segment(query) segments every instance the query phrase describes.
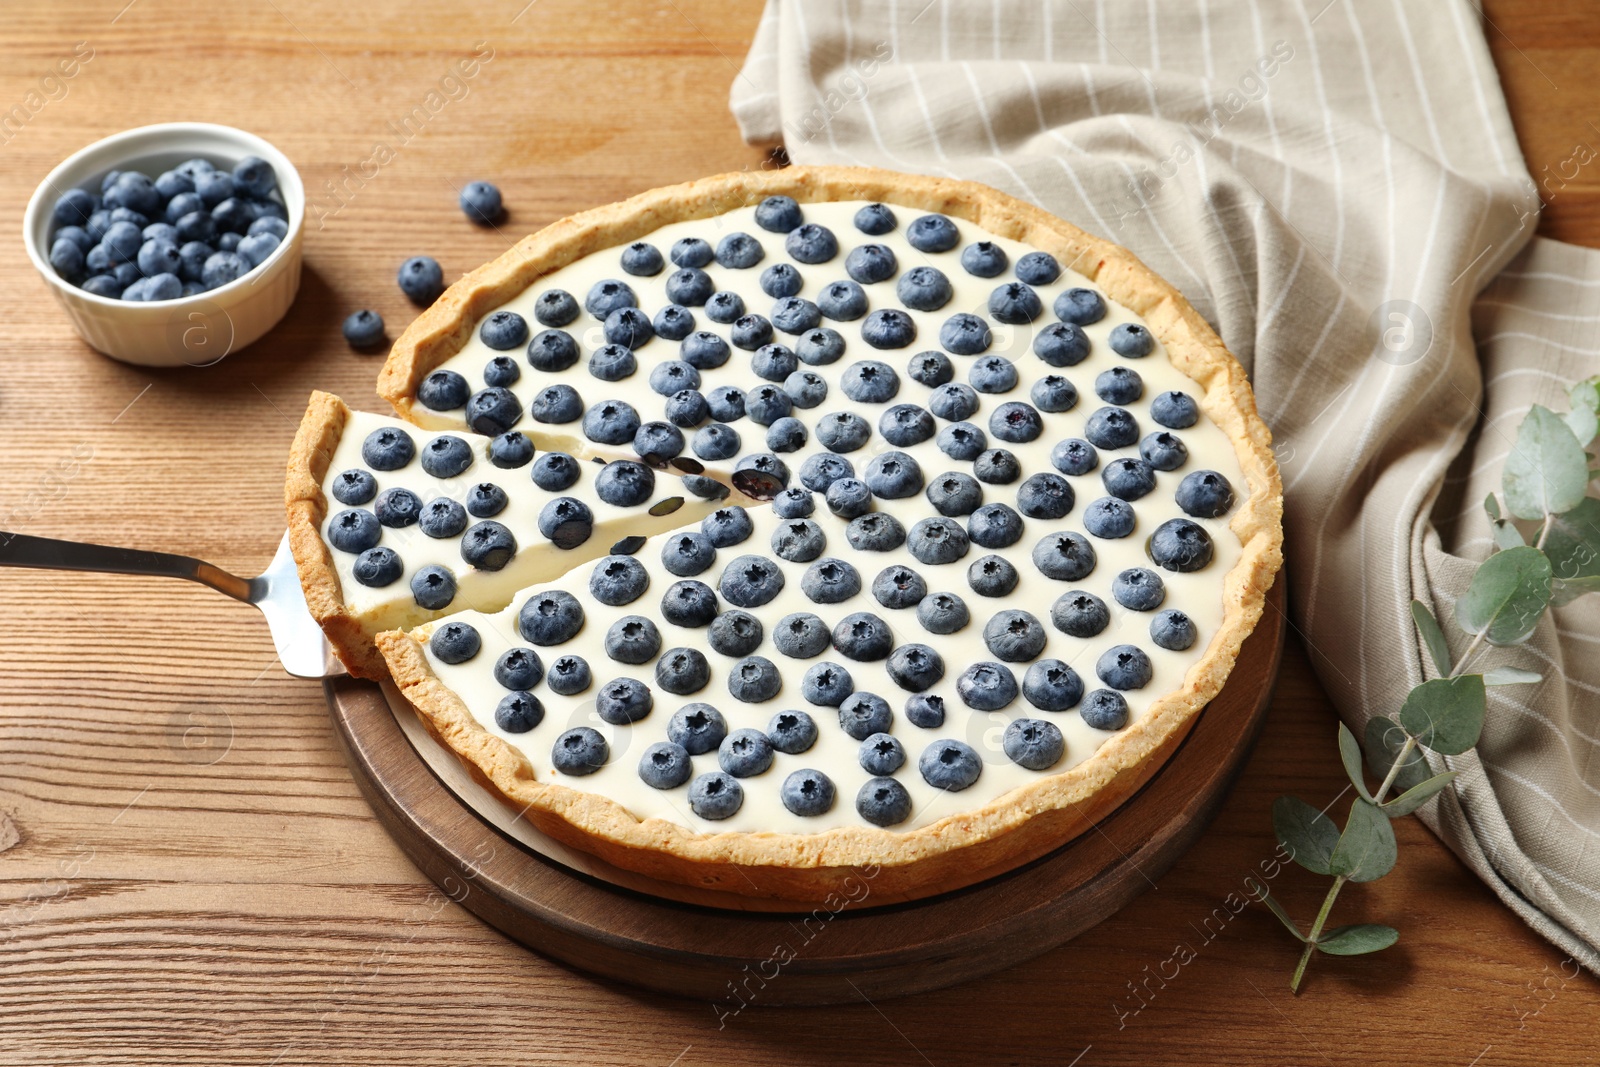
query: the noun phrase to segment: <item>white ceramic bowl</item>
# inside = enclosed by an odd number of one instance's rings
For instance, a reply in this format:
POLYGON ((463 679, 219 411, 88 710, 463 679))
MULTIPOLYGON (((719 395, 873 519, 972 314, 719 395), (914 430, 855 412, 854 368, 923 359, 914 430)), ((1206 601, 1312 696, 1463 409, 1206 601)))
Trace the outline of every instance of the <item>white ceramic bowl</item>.
POLYGON ((77 332, 98 351, 125 362, 150 366, 209 365, 259 339, 284 316, 296 296, 300 280, 305 197, 301 178, 290 160, 264 139, 232 127, 202 123, 168 123, 132 129, 101 140, 72 155, 48 175, 31 198, 24 217, 23 236, 29 257, 54 293, 77 332), (287 216, 288 235, 268 259, 246 275, 226 285, 190 297, 158 302, 129 302, 93 295, 60 278, 48 260, 54 202, 68 189, 79 186, 98 196, 101 178, 111 169, 140 170, 153 177, 188 159, 200 156, 228 169, 251 154, 272 165, 287 216))

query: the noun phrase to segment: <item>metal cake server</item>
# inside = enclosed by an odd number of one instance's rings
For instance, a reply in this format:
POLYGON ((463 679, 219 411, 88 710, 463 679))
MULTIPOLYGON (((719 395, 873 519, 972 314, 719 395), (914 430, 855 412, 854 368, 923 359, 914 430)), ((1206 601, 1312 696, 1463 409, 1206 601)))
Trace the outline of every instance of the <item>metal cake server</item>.
POLYGON ((256 606, 266 618, 281 663, 289 675, 305 678, 323 678, 347 673, 308 611, 286 532, 268 569, 258 577, 243 579, 197 558, 173 554, 0 532, 0 566, 168 577, 196 581, 237 600, 256 606))

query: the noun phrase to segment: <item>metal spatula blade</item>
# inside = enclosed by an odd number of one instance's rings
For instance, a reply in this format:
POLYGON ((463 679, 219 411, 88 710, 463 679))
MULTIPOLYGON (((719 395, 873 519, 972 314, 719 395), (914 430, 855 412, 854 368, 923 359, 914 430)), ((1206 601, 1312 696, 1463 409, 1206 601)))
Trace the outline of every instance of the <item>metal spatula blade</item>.
POLYGON ((240 601, 257 606, 267 620, 281 664, 289 675, 305 678, 323 678, 347 673, 308 611, 286 532, 268 569, 256 578, 241 578, 201 560, 173 554, 0 532, 0 566, 171 577, 199 582, 240 601))

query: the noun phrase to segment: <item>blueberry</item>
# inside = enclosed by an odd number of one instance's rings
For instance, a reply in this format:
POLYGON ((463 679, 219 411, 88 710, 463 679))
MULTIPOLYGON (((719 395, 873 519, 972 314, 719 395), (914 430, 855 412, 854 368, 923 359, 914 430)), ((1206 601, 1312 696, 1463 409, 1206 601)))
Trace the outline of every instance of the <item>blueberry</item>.
POLYGON ((436 539, 446 539, 458 537, 467 527, 469 520, 465 507, 457 501, 444 497, 438 497, 423 504, 417 525, 426 536, 436 539))
POLYGON ((220 231, 241 234, 240 246, 243 246, 243 236, 257 217, 257 210, 254 204, 242 198, 231 197, 212 207, 211 216, 216 229, 220 231))
POLYGON ((443 434, 429 440, 421 451, 421 466, 426 473, 435 478, 450 478, 460 475, 472 465, 474 458, 471 446, 463 439, 453 435, 443 434))
POLYGON ((758 607, 772 601, 782 589, 785 583, 783 572, 766 557, 747 554, 736 558, 724 569, 719 582, 720 591, 724 599, 737 607, 746 608, 758 607))
POLYGON ((690 807, 694 814, 706 820, 715 821, 726 819, 737 813, 744 800, 743 789, 735 779, 721 772, 708 772, 695 778, 690 786, 689 795, 690 807))
POLYGON ((735 610, 724 611, 713 620, 708 631, 708 642, 714 650, 723 655, 733 657, 741 657, 749 654, 759 647, 764 637, 764 628, 758 619, 746 612, 735 610))
POLYGON ((715 592, 703 582, 685 579, 674 583, 663 596, 661 602, 662 617, 671 624, 689 628, 696 628, 709 625, 719 612, 715 592))
POLYGON ((649 501, 654 492, 656 483, 654 473, 645 465, 631 461, 622 460, 611 462, 602 467, 595 480, 595 492, 601 501, 616 507, 638 507, 649 501))
POLYGON ((675 695, 688 695, 703 690, 710 680, 710 665, 703 653, 693 648, 674 648, 662 654, 655 667, 656 684, 665 691, 675 695))
POLYGON ((750 537, 754 529, 752 521, 744 508, 735 506, 720 509, 707 516, 702 522, 701 531, 710 541, 715 548, 725 548, 742 542, 750 537))
POLYGON ((808 659, 819 655, 830 646, 831 636, 826 624, 816 615, 805 612, 797 612, 786 616, 776 624, 773 634, 774 645, 780 653, 790 658, 808 659))
POLYGON ((683 341, 695 328, 695 319, 693 313, 678 304, 668 304, 658 312, 652 322, 654 332, 668 341, 683 341))
POLYGON ((934 389, 929 399, 929 407, 933 414, 939 418, 955 422, 959 422, 968 418, 977 411, 979 404, 977 394, 971 386, 950 382, 941 385, 934 389))
MULTIPOLYGON (((837 412, 823 417, 816 425, 816 435, 819 443, 834 453, 851 452, 859 449, 867 443, 871 435, 870 425, 858 414, 851 412, 837 412)), ((827 485, 817 486, 806 483, 808 487, 820 491, 825 489, 827 485)))
POLYGON ((588 664, 582 657, 569 655, 556 658, 550 667, 547 684, 552 692, 562 696, 574 695, 588 689, 592 681, 592 675, 588 664))
POLYGON ((920 757, 918 767, 925 781, 937 788, 954 792, 970 787, 978 778, 982 769, 982 761, 974 749, 963 742, 952 739, 941 739, 928 746, 920 757))
POLYGON ((801 518, 780 523, 771 536, 770 542, 772 550, 779 558, 792 562, 810 562, 818 558, 825 549, 826 539, 820 527, 810 519, 801 518))
POLYGON ((1037 286, 1049 285, 1057 280, 1061 273, 1061 265, 1050 253, 1039 251, 1024 254, 1018 261, 1015 268, 1017 277, 1027 284, 1037 286))
POLYGON ((789 415, 793 408, 793 401, 780 387, 770 384, 755 386, 744 398, 745 413, 759 425, 768 426, 789 415))
POLYGON ((1159 471, 1172 471, 1182 466, 1186 461, 1188 456, 1186 447, 1176 435, 1163 430, 1146 435, 1140 442, 1139 449, 1143 460, 1151 467, 1159 471))
POLYGON ((494 466, 501 469, 517 469, 527 464, 534 459, 534 447, 529 439, 523 434, 517 431, 509 431, 491 439, 488 448, 488 457, 494 466))
POLYGON ((1102 471, 1102 481, 1108 493, 1119 499, 1129 501, 1140 499, 1155 489, 1155 476, 1153 468, 1143 460, 1128 457, 1111 460, 1102 471))
POLYGON ((373 431, 364 439, 361 451, 363 460, 368 467, 378 471, 394 471, 405 467, 415 455, 415 445, 411 437, 403 430, 397 427, 383 427, 373 431))
POLYGON ((1036 708, 1046 711, 1062 711, 1071 708, 1081 700, 1084 690, 1083 681, 1070 666, 1058 659, 1048 659, 1035 662, 1027 671, 1023 681, 1022 692, 1025 699, 1036 708))
POLYGON ((884 660, 890 653, 894 643, 893 636, 887 624, 878 616, 865 612, 857 612, 846 616, 833 628, 833 646, 848 658, 860 661, 884 660))
MULTIPOLYGON (((821 311, 815 304, 808 300, 795 296, 781 298, 774 304, 771 315, 771 323, 778 329, 790 334, 800 334, 819 326, 821 321, 821 311)), ((740 344, 744 348, 756 348, 760 345, 748 344, 740 344)), ((766 339, 770 340, 770 329, 766 339)), ((761 316, 753 316, 755 320, 761 316)), ((739 342, 736 336, 735 343, 739 342)))
MULTIPOLYGON (((69 282, 76 283, 84 277, 86 272, 84 250, 72 240, 58 237, 50 246, 49 261, 58 274, 69 282)), ((170 242, 166 242, 167 247, 173 247, 170 242)), ((148 247, 156 242, 147 242, 148 247)))
POLYGON ((907 347, 914 342, 917 334, 915 323, 907 313, 898 309, 881 309, 870 313, 862 326, 862 337, 872 347, 880 349, 894 349, 907 347))
POLYGON ((1123 691, 1140 688, 1149 683, 1152 676, 1152 666, 1147 654, 1135 646, 1123 644, 1110 648, 1099 657, 1096 664, 1096 673, 1102 682, 1114 689, 1123 691))
POLYGON ((706 703, 690 703, 679 708, 669 719, 666 730, 669 741, 682 747, 691 755, 700 755, 718 748, 728 733, 725 719, 717 709, 706 703))
POLYGON ((884 513, 870 512, 851 519, 846 528, 846 539, 852 548, 859 552, 888 552, 900 547, 907 540, 904 526, 894 516, 884 513))
POLYGON ((1053 374, 1044 376, 1036 380, 1030 390, 1030 398, 1037 409, 1047 412, 1063 412, 1075 407, 1079 399, 1077 390, 1069 380, 1062 376, 1053 374))
POLYGON ((864 291, 856 282, 840 280, 830 283, 821 290, 816 301, 821 313, 828 318, 837 321, 852 321, 860 318, 868 312, 868 300, 864 291))
POLYGON ((584 302, 584 309, 597 319, 603 321, 614 311, 623 307, 638 307, 635 291, 625 282, 615 279, 604 279, 594 284, 587 293, 584 302))
POLYGON ((489 386, 508 387, 520 380, 521 374, 520 365, 510 356, 495 356, 486 363, 483 373, 484 383, 489 386))
MULTIPOLYGON (((591 356, 588 368, 590 374, 601 381, 614 382, 622 380, 633 375, 637 369, 637 360, 630 348, 621 343, 608 343, 595 350, 591 356)), ((636 309, 623 309, 613 313, 613 317, 636 311, 636 309)))
POLYGON ((847 476, 832 482, 825 491, 825 502, 833 514, 848 520, 853 519, 868 512, 871 506, 872 492, 864 482, 847 476))
POLYGON ((626 246, 621 255, 620 264, 625 273, 635 276, 647 277, 659 274, 664 268, 665 262, 660 250, 648 242, 638 241, 626 246))
POLYGON ((716 422, 697 430, 692 443, 692 449, 702 460, 713 461, 729 459, 740 451, 741 443, 738 432, 729 427, 716 422))
POLYGON ((1119 604, 1131 610, 1150 611, 1160 606, 1165 597, 1165 586, 1158 574, 1148 568, 1134 567, 1121 571, 1113 581, 1112 594, 1119 604))
POLYGON ((523 604, 518 617, 518 631, 525 639, 538 646, 558 645, 570 640, 582 629, 585 619, 583 608, 577 599, 565 591, 552 590, 534 594, 523 604))
MULTIPOLYGON (((162 196, 152 180, 146 175, 137 171, 124 171, 103 195, 104 206, 111 208, 122 207, 147 216, 153 215, 161 208, 162 196)), ((226 175, 220 175, 227 183, 222 199, 232 194, 232 180, 226 175)), ((195 182, 197 189, 205 189, 205 180, 196 178, 195 182)), ((207 204, 216 202, 207 198, 207 204)), ((62 220, 72 222, 78 220, 62 220)))
POLYGON ((237 248, 237 253, 253 267, 259 266, 275 252, 282 242, 277 235, 270 233, 243 236, 237 248))
MULTIPOLYGON (((782 491, 773 501, 773 509, 779 518, 788 519, 803 518, 812 514, 816 506, 815 498, 808 488, 794 487, 782 491)), ((804 465, 800 476, 803 484, 807 478, 804 465)))
POLYGON ((987 450, 979 454, 974 461, 974 474, 979 481, 989 484, 1011 484, 1021 476, 1021 466, 1015 455, 1008 450, 995 448, 987 450))
POLYGON ((370 587, 379 588, 387 586, 398 580, 403 572, 403 564, 398 554, 388 547, 379 546, 367 550, 358 556, 352 568, 353 575, 359 584, 370 587))
POLYGON ((555 497, 544 505, 538 516, 537 525, 541 534, 561 548, 570 549, 587 541, 593 530, 594 521, 592 511, 586 503, 569 496, 555 497))
POLYGON ((1058 295, 1053 306, 1054 312, 1063 322, 1080 326, 1088 326, 1101 320, 1106 312, 1106 305, 1099 293, 1087 288, 1071 288, 1058 295))
POLYGON ((435 630, 429 640, 429 650, 434 657, 444 663, 452 665, 463 663, 475 657, 482 648, 481 636, 475 628, 463 622, 451 622, 442 625, 435 630))
POLYGON ((447 411, 462 407, 467 403, 470 397, 470 387, 465 377, 454 371, 441 369, 429 373, 419 385, 417 392, 418 400, 427 408, 437 411, 447 411))
MULTIPOLYGON (((199 210, 194 210, 178 216, 173 222, 179 242, 206 242, 217 241, 218 250, 233 250, 243 238, 236 234, 224 234, 218 237, 217 228, 209 213, 199 210), (220 238, 230 239, 225 241, 220 238)), ((177 205, 179 197, 172 202, 177 205)))
MULTIPOLYGON (((177 232, 175 227, 167 223, 157 222, 148 225, 142 229, 141 234, 146 243, 153 240, 177 242, 177 232)), ((59 230, 55 239, 60 241, 61 237, 59 230)))
POLYGON ((579 313, 579 307, 575 298, 569 292, 559 289, 549 289, 540 294, 534 304, 534 317, 542 325, 553 328, 566 326, 575 320, 579 313))
POLYGON ((789 396, 794 407, 805 409, 810 409, 819 406, 827 396, 828 389, 826 381, 817 373, 810 371, 795 370, 784 379, 782 385, 785 393, 789 396))
POLYGON ((288 230, 288 224, 284 219, 273 216, 263 215, 256 218, 251 224, 247 231, 246 236, 256 236, 269 233, 277 237, 281 241, 287 238, 288 230))
MULTIPOLYGON (((381 346, 385 338, 385 327, 381 316, 374 311, 363 309, 352 313, 343 321, 342 332, 347 343, 356 350, 367 350, 381 346)), ((199 242, 191 242, 180 249, 181 274, 188 280, 194 280, 192 275, 196 274, 196 260, 204 253, 209 253, 209 247, 199 242)), ((202 270, 204 260, 200 258, 200 265, 202 270)))
POLYGON ((1185 513, 1196 518, 1217 518, 1227 513, 1234 501, 1234 495, 1231 485, 1223 475, 1215 471, 1203 470, 1191 473, 1182 480, 1175 494, 1175 500, 1185 513))
POLYGON ((765 294, 777 300, 798 296, 803 286, 803 278, 793 265, 786 263, 777 263, 765 269, 760 276, 759 284, 765 294))
POLYGON ((398 272, 398 283, 404 295, 416 306, 425 307, 430 305, 445 291, 442 270, 437 261, 427 256, 417 256, 404 261, 398 272))
MULTIPOLYGON (((715 257, 718 264, 729 269, 746 269, 754 267, 764 258, 764 249, 758 239, 746 233, 734 232, 723 237, 716 246, 715 257)), ((798 256, 793 256, 803 262, 811 262, 798 256)), ((791 244, 791 256, 793 252, 791 244)))
POLYGON ((1019 282, 1010 282, 998 286, 989 296, 987 305, 989 314, 999 322, 1014 325, 1024 325, 1032 322, 1042 314, 1042 304, 1037 294, 1029 285, 1019 282))
POLYGON ((1003 597, 1015 590, 1020 580, 1020 576, 1014 565, 999 555, 990 554, 975 561, 968 567, 968 583, 974 592, 984 597, 1003 597))
POLYGON ((689 754, 682 746, 668 742, 656 742, 647 747, 640 760, 638 767, 639 777, 645 784, 657 789, 673 789, 687 781, 693 771, 689 754))
POLYGON ((128 222, 112 222, 100 244, 109 255, 111 264, 134 261, 143 243, 143 239, 140 227, 128 222))
POLYGON ((648 715, 653 707, 653 694, 647 685, 635 679, 623 677, 615 679, 601 686, 596 696, 595 711, 603 721, 615 725, 624 725, 638 721, 648 715))
POLYGON ((109 222, 113 224, 119 222, 129 223, 141 231, 151 223, 146 214, 126 207, 114 207, 109 213, 109 222))
POLYGON ((650 325, 650 316, 635 307, 620 307, 606 316, 602 331, 610 345, 624 349, 635 349, 656 336, 656 328, 650 325))
MULTIPOLYGON (((94 295, 114 299, 120 299, 122 293, 126 287, 119 283, 114 276, 105 274, 91 276, 83 281, 81 287, 85 291, 94 295)), ((184 283, 188 285, 197 283, 184 283)))
POLYGON ((669 255, 674 264, 683 268, 702 268, 714 260, 714 251, 708 242, 696 237, 682 238, 675 243, 669 251, 669 255))
POLYGON ((117 265, 118 261, 109 248, 104 243, 95 245, 85 256, 84 269, 90 272, 97 272, 92 276, 103 276, 117 265))
POLYGON ((1051 458, 1052 465, 1064 474, 1075 476, 1079 476, 1093 470, 1098 464, 1098 455, 1094 447, 1087 442, 1076 438, 1068 438, 1057 443, 1052 449, 1051 458))
POLYGON ((800 769, 788 775, 780 787, 780 800, 787 810, 798 816, 815 816, 824 814, 832 808, 836 795, 834 783, 821 771, 813 769, 800 769))
POLYGON ((90 244, 98 244, 103 238, 112 221, 109 209, 102 208, 93 212, 88 219, 82 226, 89 238, 90 244))
POLYGON ((88 223, 93 213, 100 208, 99 201, 94 195, 82 189, 72 188, 63 193, 55 202, 52 212, 52 216, 55 222, 64 226, 83 226, 88 223))
POLYGON ((893 231, 898 225, 897 220, 892 210, 882 203, 871 203, 859 209, 854 216, 854 224, 861 232, 873 236, 880 236, 893 231))
POLYGON ((947 355, 938 351, 925 351, 912 357, 908 364, 908 375, 915 381, 930 388, 936 388, 952 381, 954 377, 954 365, 947 355))
POLYGON ((1072 591, 1064 594, 1053 604, 1051 614, 1052 622, 1058 630, 1070 636, 1085 639, 1095 637, 1109 625, 1110 615, 1107 605, 1098 597, 1084 591, 1072 591))
POLYGON ((841 377, 841 389, 848 398, 859 403, 886 403, 898 392, 900 382, 897 373, 888 364, 874 360, 863 360, 849 365, 841 377))
POLYGON ((1047 770, 1059 762, 1065 751, 1065 741, 1061 731, 1054 723, 1037 719, 1024 718, 1013 720, 1005 729, 1002 739, 1002 748, 1008 758, 1025 769, 1039 771, 1047 770))
POLYGON ((736 292, 728 291, 714 292, 705 303, 707 317, 718 324, 728 324, 733 322, 745 313, 745 305, 743 299, 736 292))
POLYGON ((861 589, 861 578, 856 569, 848 563, 837 559, 825 559, 811 566, 802 577, 801 585, 802 591, 812 602, 824 604, 834 604, 841 603, 855 596, 861 589))
POLYGON ((577 727, 566 731, 557 737, 552 748, 552 762, 556 771, 571 776, 584 776, 599 770, 609 760, 609 747, 603 736, 591 727, 577 727))
POLYGON ((497 571, 503 569, 517 553, 517 543, 509 528, 497 521, 485 520, 472 525, 463 533, 460 549, 463 560, 473 567, 484 571, 497 571))
POLYGON ((716 550, 709 539, 703 533, 686 532, 672 535, 663 545, 661 555, 662 565, 668 572, 680 577, 690 577, 701 573, 709 567, 714 559, 716 550))
POLYGON ((376 480, 370 472, 360 469, 351 469, 342 472, 330 481, 330 491, 338 502, 352 506, 364 504, 372 500, 378 490, 376 480))
POLYGON ((784 417, 774 421, 769 425, 767 433, 767 445, 770 450, 777 453, 791 453, 803 448, 808 439, 808 432, 804 423, 796 417, 784 417))
POLYGON ((1097 447, 1112 449, 1131 446, 1139 439, 1140 433, 1137 421, 1131 413, 1119 407, 1102 407, 1093 413, 1086 422, 1085 437, 1097 447))
POLYGON ((808 332, 801 336, 796 346, 796 354, 801 363, 811 366, 829 365, 835 362, 843 355, 845 348, 844 338, 836 331, 826 326, 808 332))
POLYGON ((966 604, 960 597, 949 593, 933 593, 923 598, 917 605, 917 619, 927 632, 939 635, 948 635, 965 627, 971 619, 966 604))
POLYGON ((963 462, 976 460, 987 448, 987 435, 978 427, 970 423, 963 422, 948 425, 940 429, 935 442, 943 453, 952 459, 963 462))
POLYGON ((996 549, 1008 547, 1021 539, 1024 525, 1020 515, 1007 505, 1000 503, 990 503, 977 508, 970 516, 967 526, 968 537, 972 543, 984 548, 996 549))
MULTIPOLYGON (((683 487, 694 496, 708 500, 719 500, 726 499, 729 494, 728 486, 710 477, 699 474, 684 474, 681 479, 683 487)), ((663 504, 669 503, 664 500, 663 504)))
POLYGON ((1170 609, 1158 613, 1151 621, 1150 634, 1153 641, 1158 647, 1174 651, 1184 651, 1191 647, 1197 639, 1197 629, 1191 618, 1181 611, 1170 609))
POLYGON ((533 368, 548 373, 555 373, 570 368, 578 362, 580 352, 572 335, 560 329, 546 329, 533 337, 528 346, 527 353, 528 362, 533 368))
POLYGON ((1069 482, 1057 474, 1047 472, 1031 476, 1019 488, 1017 496, 1018 508, 1024 516, 1037 519, 1052 520, 1063 518, 1072 510, 1075 502, 1075 495, 1069 482))
POLYGON ((598 562, 590 574, 589 592, 598 602, 611 606, 622 606, 633 602, 643 595, 649 584, 648 574, 643 565, 630 556, 613 555, 598 562))
POLYGON ((376 545, 381 537, 382 523, 372 511, 360 508, 349 508, 334 515, 328 524, 326 534, 328 542, 337 550, 353 554, 358 554, 376 545))
POLYGON ((922 692, 937 684, 944 676, 945 664, 938 652, 928 646, 920 644, 904 644, 897 647, 890 655, 886 667, 889 677, 902 689, 912 692, 922 692))
POLYGON ((698 268, 684 267, 672 273, 664 284, 667 298, 675 304, 687 307, 704 306, 715 292, 714 284, 708 275, 698 268))
POLYGON ((526 733, 543 721, 544 711, 542 703, 533 694, 523 691, 510 693, 503 697, 497 706, 494 716, 497 727, 508 733, 526 733))
POLYGON ((845 668, 836 663, 824 661, 809 668, 803 677, 801 687, 803 697, 810 703, 821 706, 838 706, 854 692, 853 680, 845 668))
POLYGON ((490 437, 509 431, 522 417, 524 409, 513 392, 503 387, 490 386, 478 391, 467 400, 465 416, 469 427, 478 434, 490 437))
POLYGON ((541 659, 534 649, 526 647, 514 647, 501 654, 496 662, 493 673, 496 681, 504 688, 515 691, 532 689, 544 677, 544 667, 541 659))
POLYGON ((1008 392, 1018 384, 1018 374, 1014 364, 1001 357, 986 357, 975 362, 969 371, 969 380, 973 388, 980 392, 994 394, 1008 392))
POLYGON ((775 195, 764 198, 755 208, 754 217, 758 226, 770 232, 779 233, 787 233, 801 225, 803 219, 799 204, 791 197, 783 195, 775 195))
POLYGON ((538 422, 549 424, 562 424, 576 421, 583 415, 582 398, 572 386, 563 384, 546 387, 536 395, 530 406, 529 413, 538 422))
POLYGON ((619 400, 608 400, 591 405, 583 416, 583 432, 588 439, 600 444, 613 445, 630 444, 642 423, 637 412, 631 405, 619 400))
POLYGON ((1046 633, 1041 623, 1031 613, 1014 608, 995 613, 984 627, 984 639, 989 651, 999 659, 1009 662, 1026 662, 1037 658, 1043 651, 1046 641, 1046 633))
POLYGON ((846 271, 854 281, 864 284, 871 284, 881 282, 893 277, 899 268, 894 252, 886 246, 879 244, 866 244, 854 248, 846 257, 846 271))
POLYGON ((669 397, 682 389, 698 389, 701 383, 700 373, 695 367, 683 360, 668 360, 657 364, 651 369, 648 380, 650 388, 659 395, 669 397))
MULTIPOLYGON (((759 703, 772 698, 780 691, 782 683, 781 675, 773 662, 763 656, 747 656, 733 665, 728 674, 728 690, 736 700, 747 703, 759 703)), ((749 731, 761 737, 764 746, 767 740, 756 731, 749 731)), ((770 761, 770 749, 767 755, 770 761)))
POLYGON ((926 584, 919 574, 904 566, 892 566, 882 570, 872 583, 872 594, 886 608, 899 609, 921 604, 926 598, 926 584))
POLYGON ((892 712, 886 700, 872 693, 857 691, 846 695, 838 704, 839 723, 844 732, 854 740, 861 741, 872 735, 888 731, 892 723, 892 712))
POLYGON ((909 551, 918 561, 928 565, 951 564, 967 555, 969 544, 967 532, 958 524, 951 520, 943 518, 925 518, 920 520, 911 528, 907 542, 909 551))
POLYGON ((839 248, 836 236, 827 227, 814 223, 805 223, 789 231, 785 240, 785 248, 790 257, 803 264, 818 264, 830 261, 838 254, 839 248))
POLYGON ((879 430, 887 442, 897 448, 912 447, 933 438, 936 432, 936 425, 930 411, 913 404, 898 404, 887 409, 879 419, 879 430))
POLYGON ((1148 547, 1151 558, 1164 569, 1186 573, 1202 569, 1211 562, 1214 550, 1212 540, 1204 528, 1188 519, 1179 518, 1169 520, 1159 525, 1151 536, 1148 547))
POLYGON ((988 426, 989 432, 998 439, 1010 443, 1026 443, 1037 439, 1043 431, 1043 421, 1037 410, 1023 402, 1011 401, 998 406, 991 414, 988 426))
POLYGON ((1072 581, 1080 580, 1092 572, 1096 563, 1096 554, 1093 548, 1082 535, 1074 532, 1048 534, 1036 544, 1031 553, 1031 559, 1038 570, 1052 580, 1072 581))
POLYGON ((782 344, 768 344, 758 348, 751 358, 751 368, 754 373, 768 381, 782 383, 798 369, 799 361, 793 350, 782 344))
POLYGON ((736 421, 745 416, 745 393, 735 386, 724 385, 711 390, 706 396, 709 412, 712 418, 724 423, 736 421))
POLYGON ((970 313, 960 312, 947 319, 940 329, 940 342, 945 349, 957 355, 979 355, 988 348, 993 337, 985 320, 970 313))
POLYGON ((1113 328, 1109 338, 1109 343, 1114 352, 1127 358, 1139 358, 1148 355, 1154 348, 1154 338, 1145 327, 1132 323, 1125 323, 1113 328))
POLYGON ((865 469, 863 479, 874 495, 884 499, 902 499, 914 496, 921 492, 924 482, 920 467, 912 457, 903 452, 891 451, 874 456, 865 469))
POLYGON ((1108 404, 1127 405, 1136 402, 1143 394, 1143 384, 1141 376, 1130 368, 1118 366, 1108 369, 1097 376, 1095 383, 1095 390, 1098 396, 1108 404))
MULTIPOLYGON (((192 179, 194 191, 207 207, 214 207, 235 196, 237 190, 231 173, 215 170, 195 174, 192 179)), ((123 182, 119 179, 119 186, 123 182)))
POLYGON ((1152 419, 1159 424, 1170 429, 1183 429, 1192 426, 1198 421, 1199 413, 1198 406, 1192 397, 1180 391, 1168 391, 1156 395, 1152 400, 1150 406, 1152 419))

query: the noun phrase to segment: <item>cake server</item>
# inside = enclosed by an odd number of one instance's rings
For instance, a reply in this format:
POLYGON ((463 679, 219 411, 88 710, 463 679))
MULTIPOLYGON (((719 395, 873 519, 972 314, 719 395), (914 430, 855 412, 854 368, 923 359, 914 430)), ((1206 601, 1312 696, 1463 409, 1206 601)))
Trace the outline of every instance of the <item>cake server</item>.
POLYGON ((255 578, 241 578, 202 560, 181 555, 0 532, 0 566, 179 578, 199 582, 232 598, 256 606, 267 620, 280 662, 289 675, 305 678, 323 678, 347 673, 308 611, 286 532, 268 569, 255 578))

